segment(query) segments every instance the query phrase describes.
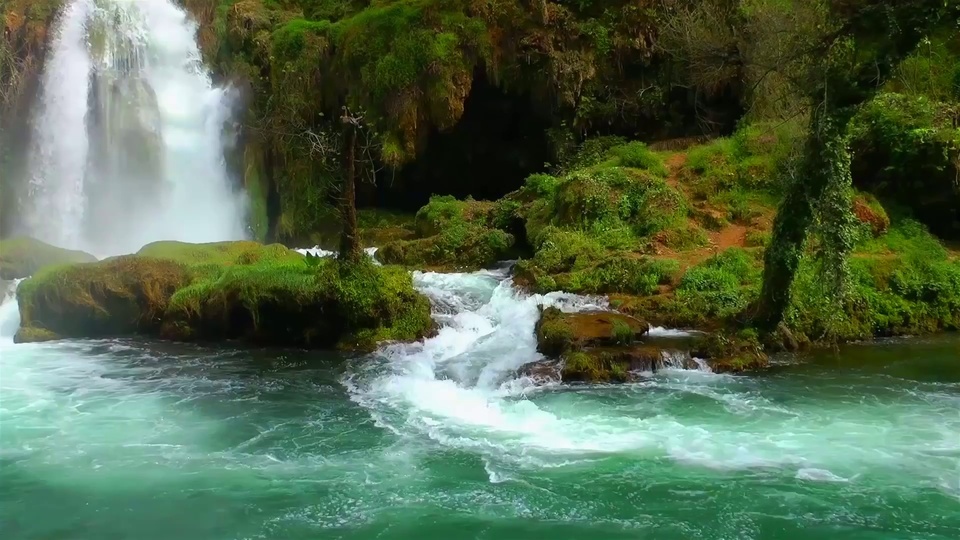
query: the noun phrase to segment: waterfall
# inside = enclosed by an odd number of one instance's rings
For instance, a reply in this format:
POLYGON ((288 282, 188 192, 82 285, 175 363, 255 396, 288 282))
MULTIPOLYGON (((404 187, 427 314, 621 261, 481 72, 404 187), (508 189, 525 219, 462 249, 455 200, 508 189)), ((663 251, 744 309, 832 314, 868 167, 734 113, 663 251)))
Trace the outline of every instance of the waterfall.
POLYGON ((148 242, 164 239, 201 242, 244 238, 245 196, 232 190, 224 161, 222 127, 229 118, 230 92, 214 85, 202 62, 196 39, 196 25, 173 0, 70 0, 59 20, 44 78, 39 107, 34 116, 34 135, 29 164, 30 188, 22 222, 27 233, 59 246, 88 250, 100 256, 135 251, 148 242))

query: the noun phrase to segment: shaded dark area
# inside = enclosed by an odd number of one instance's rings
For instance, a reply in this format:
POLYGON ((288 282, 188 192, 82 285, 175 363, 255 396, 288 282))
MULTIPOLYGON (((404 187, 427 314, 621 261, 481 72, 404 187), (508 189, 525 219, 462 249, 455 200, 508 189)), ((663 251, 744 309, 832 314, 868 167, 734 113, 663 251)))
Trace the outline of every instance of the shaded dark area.
POLYGON ((545 163, 551 161, 552 151, 546 134, 551 120, 540 113, 526 96, 505 93, 490 83, 484 74, 478 70, 460 122, 446 134, 435 131, 430 134, 423 153, 415 162, 395 172, 385 171, 380 174, 376 187, 369 185, 358 186, 358 203, 363 206, 415 211, 427 202, 432 194, 452 195, 458 198, 472 197, 478 200, 495 200, 520 187, 527 176, 543 170, 545 163))
POLYGON ((930 232, 946 240, 960 240, 960 172, 953 166, 943 166, 943 155, 924 154, 937 148, 924 148, 918 147, 910 162, 898 167, 892 167, 889 158, 881 153, 868 151, 854 154, 851 166, 854 184, 857 188, 875 194, 878 198, 909 210, 913 217, 928 227, 930 232), (903 175, 898 171, 911 171, 903 175))

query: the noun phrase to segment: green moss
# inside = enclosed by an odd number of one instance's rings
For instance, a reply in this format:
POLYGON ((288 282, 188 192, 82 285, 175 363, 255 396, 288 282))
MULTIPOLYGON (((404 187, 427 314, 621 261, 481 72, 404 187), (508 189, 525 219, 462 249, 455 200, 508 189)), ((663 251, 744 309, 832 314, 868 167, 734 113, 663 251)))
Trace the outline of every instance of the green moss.
POLYGON ((628 324, 623 321, 618 320, 613 322, 613 333, 614 341, 619 345, 630 345, 634 340, 634 331, 628 324))
POLYGON ((598 350, 572 352, 564 356, 564 361, 560 376, 564 382, 624 382, 629 379, 628 366, 620 359, 616 353, 598 350))
POLYGON ((19 286, 18 293, 25 335, 42 335, 41 329, 66 337, 105 337, 129 335, 146 335, 178 340, 238 339, 261 344, 329 348, 370 349, 380 341, 420 339, 432 328, 429 301, 414 290, 410 273, 395 267, 379 267, 366 258, 351 264, 331 260, 310 260, 283 247, 244 242, 193 245, 174 242, 159 242, 145 247, 140 254, 109 259, 95 263, 62 266, 45 269, 19 286))
POLYGON ((27 237, 15 237, 0 241, 0 279, 8 280, 25 278, 48 266, 70 263, 93 262, 97 258, 85 252, 59 248, 35 239, 27 237))
POLYGON ((832 340, 843 341, 890 335, 922 334, 945 330, 960 329, 960 261, 950 258, 947 250, 918 223, 911 220, 900 220, 893 223, 889 233, 878 238, 873 238, 861 245, 850 262, 851 282, 846 298, 842 299, 841 309, 826 296, 815 265, 808 258, 802 262, 792 293, 792 303, 785 319, 790 329, 813 340, 832 340))
POLYGON ((279 244, 266 245, 250 241, 236 241, 196 244, 174 241, 159 241, 147 245, 140 249, 137 254, 143 256, 171 260, 190 265, 248 265, 260 262, 286 261, 296 263, 303 259, 302 255, 279 244))
POLYGON ((152 333, 159 329, 161 319, 170 298, 176 290, 189 284, 192 278, 190 270, 184 265, 176 261, 129 255, 92 263, 71 264, 44 268, 20 285, 17 292, 22 327, 47 330, 64 337, 108 337, 152 333))
POLYGON ((559 309, 551 307, 543 310, 541 317, 536 326, 536 331, 539 352, 549 357, 558 357, 565 353, 573 348, 575 336, 573 328, 563 316, 559 309))
POLYGON ((382 262, 407 266, 470 269, 487 267, 507 257, 516 240, 511 234, 493 227, 494 203, 470 200, 462 201, 449 196, 431 198, 430 202, 419 210, 415 218, 414 225, 418 238, 410 240, 400 240, 387 243, 377 253, 377 258, 382 262))
POLYGON ((20 327, 17 331, 14 337, 14 343, 36 343, 60 340, 62 337, 51 331, 42 328, 28 327, 20 327))
POLYGON ((462 201, 450 196, 433 196, 428 203, 417 212, 414 223, 414 227, 418 235, 423 238, 439 234, 449 227, 465 223, 480 226, 487 226, 495 204, 489 202, 469 200, 462 201))
POLYGON ((598 382, 605 379, 605 372, 607 371, 598 358, 585 352, 580 351, 568 354, 564 358, 564 363, 562 371, 562 376, 565 381, 583 381, 598 382))
POLYGON ((728 319, 742 312, 759 293, 760 267, 759 262, 754 256, 739 248, 731 248, 689 269, 681 280, 676 290, 676 298, 688 308, 707 316, 728 319))

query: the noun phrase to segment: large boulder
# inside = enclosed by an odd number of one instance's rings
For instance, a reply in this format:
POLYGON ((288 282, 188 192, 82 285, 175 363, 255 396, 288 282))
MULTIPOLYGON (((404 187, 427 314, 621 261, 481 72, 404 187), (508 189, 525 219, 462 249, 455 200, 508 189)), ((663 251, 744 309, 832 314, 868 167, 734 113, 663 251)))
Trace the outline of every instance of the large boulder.
POLYGON ((155 334, 159 329, 170 298, 176 290, 189 284, 191 280, 191 273, 187 266, 175 261, 128 255, 98 262, 52 267, 38 273, 20 285, 17 293, 22 325, 15 337, 16 342, 44 341, 60 338, 96 338, 155 334))
POLYGON ((543 310, 535 328, 539 352, 549 357, 558 357, 567 352, 592 347, 608 345, 630 345, 649 331, 649 324, 631 316, 609 311, 596 311, 572 313, 565 313, 553 306, 543 310))
MULTIPOLYGON (((649 331, 649 325, 643 321, 617 312, 597 311, 574 313, 565 313, 556 308, 551 307, 543 310, 535 329, 539 351, 550 359, 559 359, 559 377, 564 382, 625 382, 631 378, 630 372, 654 370, 658 368, 661 356, 658 349, 638 345, 637 341, 649 331)), ((533 374, 549 374, 548 363, 528 366, 523 372, 533 374)))
POLYGON ((278 245, 266 246, 251 242, 233 242, 194 245, 167 241, 145 247, 140 253, 91 263, 50 268, 22 283, 19 292, 22 327, 16 338, 20 342, 39 341, 67 337, 113 337, 138 335, 185 341, 236 339, 258 344, 320 348, 370 349, 383 340, 418 340, 433 329, 429 301, 414 289, 410 273, 398 268, 377 266, 367 259, 349 264, 330 259, 308 258, 278 245))
POLYGON ((7 280, 26 278, 45 267, 59 264, 91 262, 98 260, 93 255, 80 251, 70 250, 54 246, 33 238, 23 236, 0 240, 0 279, 7 280))

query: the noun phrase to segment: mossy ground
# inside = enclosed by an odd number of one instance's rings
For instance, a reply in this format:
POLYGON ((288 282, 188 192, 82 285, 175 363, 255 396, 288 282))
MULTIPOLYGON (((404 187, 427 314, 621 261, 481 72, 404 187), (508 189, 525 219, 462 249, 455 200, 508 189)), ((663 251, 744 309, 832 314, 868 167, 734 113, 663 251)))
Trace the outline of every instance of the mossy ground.
MULTIPOLYGON (((506 215, 519 217, 532 253, 517 263, 515 282, 536 292, 563 291, 609 295, 613 307, 656 324, 719 331, 738 344, 740 330, 749 328, 762 281, 763 255, 770 238, 770 228, 796 142, 803 136, 796 125, 751 125, 729 138, 719 139, 679 152, 655 152, 643 145, 610 138, 588 141, 552 174, 533 174, 522 189, 494 204, 506 215)), ((851 210, 858 219, 850 288, 840 300, 823 289, 814 261, 818 238, 812 238, 793 291, 793 302, 787 316, 786 329, 799 342, 835 342, 880 336, 923 333, 960 329, 960 258, 901 207, 887 207, 871 193, 857 192, 851 210)), ((443 197, 420 210, 423 223, 441 231, 458 203, 443 197)), ((554 356, 568 352, 570 337, 546 320, 547 336, 543 341, 554 356)), ((763 362, 733 347, 719 369, 743 370, 763 362)))
POLYGON ((96 257, 84 252, 60 248, 29 237, 22 236, 0 240, 0 279, 8 280, 25 278, 48 266, 68 263, 89 262, 96 261, 96 257))
POLYGON ((489 202, 477 201, 459 201, 452 197, 435 197, 416 214, 413 224, 414 238, 396 240, 386 243, 377 253, 377 258, 384 263, 442 270, 473 270, 489 266, 508 257, 516 241, 514 236, 503 229, 510 225, 505 220, 498 221, 498 211, 502 207, 489 202))
POLYGON ((410 274, 401 268, 376 266, 366 258, 357 263, 311 259, 278 245, 265 246, 252 242, 228 242, 209 244, 160 242, 144 247, 139 254, 112 258, 100 262, 60 266, 43 270, 20 286, 18 293, 22 322, 20 341, 31 340, 34 336, 95 337, 134 335, 153 335, 176 340, 238 339, 261 344, 324 348, 369 349, 382 341, 419 339, 432 329, 429 301, 414 290, 410 274))

